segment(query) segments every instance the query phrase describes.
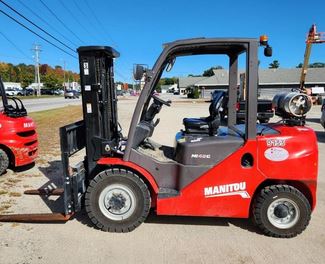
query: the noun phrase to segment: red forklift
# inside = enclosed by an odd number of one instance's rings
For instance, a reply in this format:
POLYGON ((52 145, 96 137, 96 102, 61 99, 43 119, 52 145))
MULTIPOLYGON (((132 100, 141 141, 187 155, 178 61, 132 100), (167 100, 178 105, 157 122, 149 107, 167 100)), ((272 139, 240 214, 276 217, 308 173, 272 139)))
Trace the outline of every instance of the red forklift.
POLYGON ((0 105, 0 176, 6 171, 9 166, 18 167, 33 163, 37 157, 38 153, 38 143, 35 125, 32 119, 27 116, 27 112, 21 100, 16 97, 7 97, 5 91, 3 83, 0 76, 0 98, 1 96, 0 105))
POLYGON ((316 194, 318 159, 317 141, 314 131, 304 125, 305 116, 310 107, 310 100, 306 95, 297 93, 281 94, 274 99, 276 114, 283 118, 278 123, 257 124, 258 47, 264 45, 264 55, 271 56, 272 50, 266 39, 242 38, 199 38, 175 41, 164 45, 164 49, 151 70, 139 65, 135 66, 134 77, 138 80, 145 78, 145 84, 136 105, 127 138, 123 136, 118 122, 116 92, 114 87, 113 62, 120 54, 111 47, 97 46, 79 47, 79 55, 82 96, 83 120, 60 128, 64 188, 50 191, 41 189, 28 191, 28 194, 63 195, 64 212, 48 214, 2 215, 0 221, 36 222, 65 221, 84 208, 94 225, 103 231, 116 232, 130 232, 145 221, 151 208, 159 215, 252 218, 266 235, 277 237, 292 237, 302 232, 307 226, 316 203, 316 194), (226 127, 220 125, 220 107, 223 96, 211 101, 209 108, 209 116, 202 118, 184 117, 183 122, 184 128, 175 136, 175 147, 165 146, 153 141, 151 137, 159 123, 157 116, 163 107, 171 107, 171 101, 165 101, 154 94, 155 88, 164 70, 172 67, 177 57, 203 54, 224 55, 229 58, 228 118, 226 127), (238 72, 238 56, 245 53, 246 64, 245 124, 236 124, 236 115, 238 72), (87 151, 84 160, 74 166, 70 165, 70 157, 83 148, 87 151))

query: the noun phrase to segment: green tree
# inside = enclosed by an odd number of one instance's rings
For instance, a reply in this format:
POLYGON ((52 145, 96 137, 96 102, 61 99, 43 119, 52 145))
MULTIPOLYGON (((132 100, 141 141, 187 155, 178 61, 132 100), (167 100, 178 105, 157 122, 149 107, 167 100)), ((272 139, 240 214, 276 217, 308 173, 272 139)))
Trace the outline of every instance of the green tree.
POLYGON ((165 77, 167 78, 161 78, 155 88, 156 91, 157 89, 157 92, 161 92, 161 86, 164 85, 172 85, 176 83, 178 83, 178 78, 176 77, 169 78, 165 77))
MULTIPOLYGON (((312 63, 308 65, 308 68, 323 68, 325 67, 325 63, 321 62, 314 62, 316 63, 312 63)), ((302 68, 303 64, 301 63, 300 63, 295 67, 298 68, 302 68)))
MULTIPOLYGON (((20 82, 22 85, 22 87, 26 87, 30 85, 34 80, 34 65, 27 65, 23 63, 17 64, 19 65, 14 65, 10 63, 0 62, 0 75, 3 81, 10 82, 8 81, 15 82, 20 82)), ((75 81, 79 82, 80 78, 78 74, 71 71, 64 71, 61 66, 56 65, 53 69, 49 64, 41 64, 40 67, 41 81, 45 83, 46 86, 50 87, 54 87, 61 86, 63 83, 64 77, 64 73, 66 76, 66 81, 75 81)))
POLYGON ((217 66, 215 66, 208 69, 204 71, 202 75, 206 77, 209 77, 214 75, 213 69, 214 70, 219 69, 223 69, 223 67, 219 65, 217 66))
POLYGON ((60 84, 60 82, 58 78, 56 78, 56 77, 53 73, 49 73, 45 75, 41 78, 43 78, 42 81, 45 87, 50 88, 57 88, 60 84))
POLYGON ((280 64, 278 60, 274 60, 273 62, 269 64, 269 68, 272 69, 281 67, 280 66, 280 64))
POLYGON ((188 77, 202 77, 202 75, 188 74, 188 77))
POLYGON ((325 67, 325 63, 320 62, 316 62, 308 65, 310 66, 308 67, 313 68, 324 68, 325 67))

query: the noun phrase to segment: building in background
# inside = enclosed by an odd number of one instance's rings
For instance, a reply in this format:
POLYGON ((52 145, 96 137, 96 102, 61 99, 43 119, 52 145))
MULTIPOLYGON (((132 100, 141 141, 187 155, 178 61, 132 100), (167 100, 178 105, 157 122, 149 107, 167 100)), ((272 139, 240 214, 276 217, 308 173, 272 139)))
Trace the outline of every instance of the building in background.
POLYGON ((40 85, 40 89, 42 89, 44 87, 43 83, 37 84, 39 83, 32 83, 27 87, 33 89, 35 92, 38 88, 38 85, 40 85))
MULTIPOLYGON (((288 92, 294 89, 299 89, 301 69, 297 68, 289 69, 278 68, 276 69, 259 69, 259 98, 272 99, 277 92, 284 91, 288 92)), ((182 92, 189 87, 197 87, 201 93, 201 97, 210 97, 212 91, 216 89, 227 90, 228 88, 229 75, 228 70, 221 69, 213 70, 214 75, 210 77, 191 77, 179 78, 179 87, 182 92)), ((308 71, 305 86, 311 89, 314 94, 325 94, 324 87, 325 89, 325 68, 309 68, 308 71)), ((243 71, 239 71, 239 75, 244 72, 243 71)), ((238 75, 238 86, 240 79, 238 75)))
POLYGON ((17 89, 21 90, 22 89, 21 84, 22 83, 12 82, 3 82, 5 90, 10 89, 17 89))
POLYGON ((196 83, 200 82, 200 81, 209 78, 207 77, 179 77, 178 80, 178 87, 180 91, 180 94, 185 94, 188 87, 195 86, 196 83))

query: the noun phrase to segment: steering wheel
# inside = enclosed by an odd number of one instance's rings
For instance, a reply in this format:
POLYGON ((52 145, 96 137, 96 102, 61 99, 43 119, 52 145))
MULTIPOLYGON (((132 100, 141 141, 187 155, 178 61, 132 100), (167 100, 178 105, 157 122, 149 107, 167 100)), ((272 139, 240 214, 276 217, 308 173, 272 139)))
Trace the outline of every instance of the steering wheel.
POLYGON ((171 105, 171 100, 169 100, 165 101, 155 95, 151 95, 151 96, 154 100, 155 101, 157 102, 161 105, 165 105, 170 107, 171 105))

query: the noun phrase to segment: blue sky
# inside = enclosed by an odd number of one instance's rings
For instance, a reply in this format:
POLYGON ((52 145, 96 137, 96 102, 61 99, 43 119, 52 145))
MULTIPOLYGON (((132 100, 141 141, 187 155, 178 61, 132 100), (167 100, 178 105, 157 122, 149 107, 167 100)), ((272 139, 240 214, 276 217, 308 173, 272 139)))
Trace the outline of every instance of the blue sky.
MULTIPOLYGON (((287 68, 294 67, 303 60, 306 34, 311 24, 316 23, 319 31, 325 31, 325 0, 316 0, 308 2, 288 0, 278 1, 233 1, 219 0, 193 1, 175 0, 153 1, 128 0, 124 1, 94 0, 42 0, 64 23, 74 34, 72 34, 53 17, 39 0, 3 0, 8 4, 74 49, 83 45, 111 45, 121 53, 121 57, 116 60, 116 80, 127 81, 131 82, 131 72, 134 63, 143 63, 152 66, 162 49, 162 44, 178 39, 196 37, 257 37, 262 34, 267 34, 273 49, 273 58, 266 58, 260 54, 261 68, 266 68, 271 61, 275 59, 279 60, 280 67, 287 68), (27 9, 26 5, 53 27, 47 25, 27 9), (65 40, 60 34, 64 35, 69 41, 65 40)), ((18 25, 0 13, 0 38, 1 44, 0 61, 15 63, 33 63, 31 50, 33 43, 38 43, 42 46, 41 63, 46 63, 52 65, 62 65, 65 60, 68 69, 78 72, 78 61, 46 43, 18 25), (15 44, 14 47, 5 37, 15 44)), ((224 65, 225 60, 215 61, 201 59, 192 64, 190 59, 179 63, 172 73, 176 75, 199 74, 205 69, 214 65, 224 65)), ((313 46, 311 58, 311 62, 325 62, 325 44, 313 46)), ((0 9, 16 17, 10 10, 0 3, 0 9)))

